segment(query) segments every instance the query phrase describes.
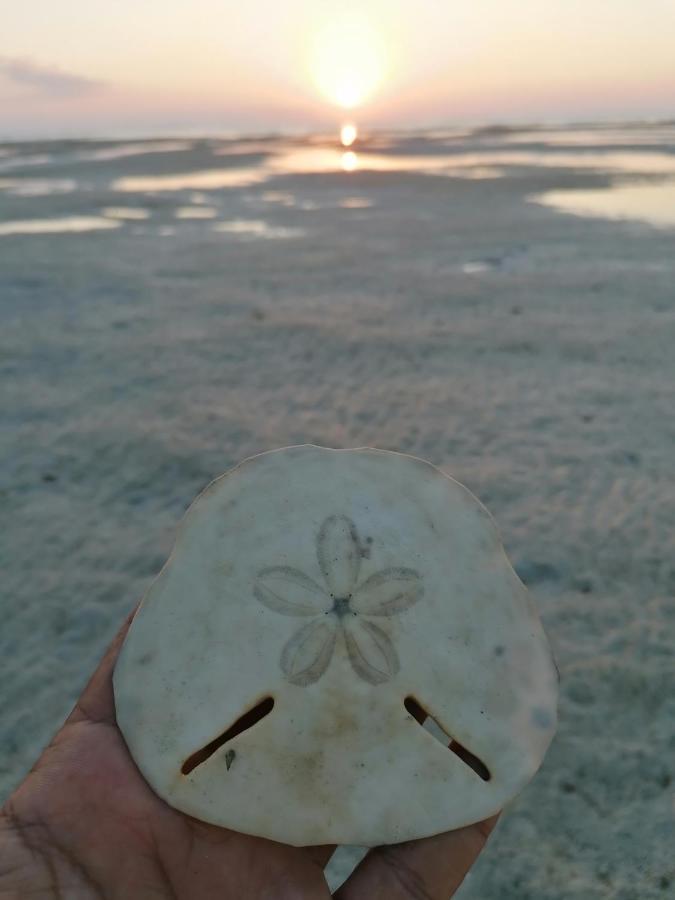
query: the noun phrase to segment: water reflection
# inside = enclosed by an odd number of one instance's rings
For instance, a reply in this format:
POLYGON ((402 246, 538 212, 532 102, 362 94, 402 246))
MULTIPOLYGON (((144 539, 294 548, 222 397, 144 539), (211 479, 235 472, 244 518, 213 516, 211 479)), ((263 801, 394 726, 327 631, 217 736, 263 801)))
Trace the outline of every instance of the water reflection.
POLYGON ((292 193, 283 191, 268 191, 263 193, 261 199, 266 202, 273 203, 288 207, 294 206, 296 202, 294 195, 292 193))
POLYGON ((273 226, 263 220, 252 220, 236 219, 214 225, 214 231, 228 233, 251 238, 274 239, 285 239, 302 237, 305 233, 304 229, 277 226, 273 226))
POLYGON ((224 156, 250 154, 266 154, 274 151, 278 149, 279 143, 278 139, 276 140, 260 141, 246 140, 229 142, 214 149, 213 153, 217 156, 224 156))
MULTIPOLYGON (((507 149, 494 151, 441 154, 386 154, 313 146, 305 146, 271 155, 257 167, 202 170, 179 174, 148 176, 125 176, 112 181, 112 189, 119 192, 166 192, 186 190, 201 191, 245 187, 266 181, 281 174, 307 174, 369 172, 404 172, 467 179, 493 179, 505 177, 507 166, 568 168, 639 174, 675 174, 675 155, 657 152, 625 151, 562 151, 536 152, 507 149)), ((17 180, 11 183, 13 192, 28 194, 47 193, 75 189, 75 182, 25 182, 21 188, 17 180)), ((285 199, 271 200, 272 191, 266 201, 285 203, 285 199)), ((3 184, 9 189, 9 181, 3 184)))
POLYGON ((149 218, 150 214, 149 210, 137 207, 107 207, 102 210, 102 214, 107 218, 122 220, 144 220, 149 218))
POLYGON ((0 162, 0 170, 8 170, 14 168, 22 168, 32 166, 40 166, 48 164, 53 158, 47 154, 32 154, 23 156, 19 154, 11 154, 0 162))
POLYGON ((13 235, 71 233, 78 233, 119 228, 121 226, 121 222, 102 217, 86 216, 71 216, 67 217, 50 219, 19 220, 0 223, 0 235, 13 235))
POLYGON ((485 154, 433 154, 423 153, 412 155, 374 153, 363 151, 343 151, 327 148, 307 147, 293 150, 269 159, 265 165, 270 177, 275 174, 318 174, 336 172, 408 172, 417 174, 476 179, 501 177, 505 174, 502 169, 482 164, 485 160, 485 154))
POLYGON ((129 176, 116 179, 112 182, 111 189, 120 192, 167 192, 185 190, 202 190, 244 187, 266 180, 268 175, 263 168, 225 168, 227 169, 199 170, 187 173, 153 176, 129 176))
POLYGON ((217 217, 217 208, 201 205, 196 206, 187 206, 177 208, 174 214, 176 219, 189 220, 196 220, 213 219, 217 217))
POLYGON ((675 227, 675 180, 658 183, 618 184, 605 189, 588 190, 584 189, 550 191, 530 198, 534 202, 577 215, 587 217, 597 217, 622 220, 636 220, 660 227, 675 227))
POLYGON ((374 206, 373 201, 366 197, 360 196, 353 196, 351 197, 346 197, 339 202, 339 206, 342 208, 351 209, 365 209, 374 206))
POLYGON ((500 135, 500 141, 509 144, 544 143, 552 146, 565 147, 591 146, 596 147, 654 145, 675 142, 675 127, 665 126, 661 127, 637 128, 595 128, 573 129, 535 129, 500 135))
POLYGON ((16 196, 31 197, 48 196, 54 194, 70 193, 76 190, 78 184, 72 179, 0 179, 0 190, 5 190, 9 194, 16 196))
MULTIPOLYGON (((183 153, 177 168, 194 166, 187 172, 132 174, 110 173, 109 186, 115 193, 138 193, 187 192, 181 201, 191 207, 210 206, 213 199, 204 192, 251 187, 285 175, 335 174, 347 178, 351 173, 393 172, 466 179, 494 179, 508 177, 512 167, 587 170, 617 174, 675 176, 675 154, 646 146, 648 142, 664 141, 675 134, 675 128, 623 128, 560 130, 550 127, 471 134, 470 145, 457 142, 466 132, 442 133, 439 139, 431 132, 367 136, 356 143, 356 127, 344 125, 340 144, 328 135, 213 144, 212 168, 199 168, 200 162, 191 152, 198 146, 192 141, 158 141, 79 146, 77 152, 61 150, 52 154, 9 152, 3 147, 0 169, 86 159, 109 161, 145 153, 183 153), (235 151, 265 150, 259 163, 239 165, 224 156, 235 151), (539 150, 525 145, 531 140, 545 144, 539 150), (621 147, 620 141, 633 141, 634 147, 621 147)), ((0 190, 19 197, 35 197, 98 189, 98 185, 68 178, 29 176, 51 174, 38 169, 19 174, 18 168, 0 178, 0 190)), ((302 201, 283 189, 271 190, 262 195, 263 202, 307 210, 313 208, 311 201, 302 201)), ((210 213, 182 215, 186 218, 212 218, 210 213)), ((666 209, 659 217, 669 215, 666 209)))
POLYGON ((432 154, 421 150, 416 154, 372 153, 362 149, 358 153, 322 147, 303 147, 269 158, 264 167, 272 172, 295 173, 308 173, 368 171, 407 172, 429 175, 434 174, 465 178, 493 178, 504 176, 503 166, 583 169, 638 174, 675 174, 675 155, 658 152, 601 150, 593 151, 574 150, 562 151, 530 151, 511 149, 432 154))
POLYGON ((356 153, 352 151, 347 151, 341 154, 341 168, 346 172, 352 172, 356 170, 358 165, 358 159, 356 153))
POLYGON ((149 141, 127 144, 119 144, 80 152, 76 158, 82 161, 110 161, 138 155, 174 152, 187 152, 193 148, 193 141, 163 140, 161 141, 149 141))

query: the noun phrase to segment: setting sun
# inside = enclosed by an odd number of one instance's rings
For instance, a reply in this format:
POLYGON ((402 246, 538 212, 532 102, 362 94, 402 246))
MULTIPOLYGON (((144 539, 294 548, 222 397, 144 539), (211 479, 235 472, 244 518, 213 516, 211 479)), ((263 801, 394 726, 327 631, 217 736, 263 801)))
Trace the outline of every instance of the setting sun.
POLYGON ((375 92, 382 82, 385 72, 385 55, 382 39, 376 30, 366 18, 356 12, 339 19, 332 20, 317 31, 311 43, 310 60, 310 72, 313 82, 324 97, 342 108, 350 109, 362 104, 375 92))
POLYGON ((353 144, 357 137, 358 133, 356 126, 350 123, 342 125, 340 132, 340 139, 342 146, 349 147, 353 144))

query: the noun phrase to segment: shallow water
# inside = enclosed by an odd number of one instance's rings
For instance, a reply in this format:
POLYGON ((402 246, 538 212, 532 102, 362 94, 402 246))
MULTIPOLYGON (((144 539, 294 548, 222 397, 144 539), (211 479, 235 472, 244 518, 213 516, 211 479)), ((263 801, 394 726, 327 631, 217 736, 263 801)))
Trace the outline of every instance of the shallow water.
POLYGON ((291 192, 283 191, 266 191, 261 194, 261 199, 266 202, 280 204, 283 206, 292 207, 296 205, 296 198, 291 192))
POLYGON ((304 229, 274 226, 263 220, 254 220, 238 219, 233 221, 220 222, 213 226, 213 231, 252 238, 273 239, 302 238, 306 233, 304 229))
POLYGON ((175 218, 183 220, 205 220, 217 218, 218 213, 217 209, 204 205, 198 205, 196 206, 190 206, 180 207, 175 210, 175 218))
POLYGON ((627 145, 632 146, 665 144, 675 147, 675 126, 665 126, 635 127, 614 127, 541 129, 521 131, 501 136, 506 144, 518 144, 543 143, 557 147, 580 146, 594 147, 627 145))
POLYGON ((54 158, 49 154, 23 154, 10 151, 9 148, 2 148, 6 150, 2 156, 6 158, 0 159, 0 171, 6 171, 15 168, 19 168, 48 165, 54 158))
POLYGON ((581 169, 642 174, 664 174, 675 173, 675 155, 657 152, 604 150, 571 150, 563 152, 556 150, 541 152, 505 149, 458 153, 444 155, 419 153, 412 155, 375 153, 354 150, 344 151, 338 149, 309 147, 270 157, 264 165, 272 171, 288 173, 316 173, 346 171, 409 172, 424 174, 444 174, 450 177, 491 178, 504 176, 504 167, 547 167, 581 169))
POLYGON ((104 216, 108 218, 133 221, 149 219, 151 215, 150 211, 144 208, 138 207, 104 207, 101 211, 104 216))
POLYGON ((61 218, 23 220, 0 222, 0 236, 17 235, 26 235, 80 233, 92 231, 116 229, 121 223, 108 218, 91 216, 70 216, 61 218))
POLYGON ((249 186, 265 179, 264 170, 253 168, 232 168, 201 170, 185 173, 166 175, 128 176, 114 180, 110 186, 113 191, 132 193, 151 192, 172 192, 188 190, 211 190, 249 186))
POLYGON ((351 209, 366 209, 374 206, 374 201, 368 197, 354 196, 350 196, 341 200, 339 204, 342 208, 351 209))
POLYGON ((140 155, 158 153, 173 153, 189 151, 194 144, 189 141, 177 141, 165 140, 163 141, 148 141, 131 144, 122 144, 96 149, 82 151, 77 155, 77 159, 83 161, 110 161, 140 155))
POLYGON ((675 180, 656 183, 629 184, 619 183, 605 189, 589 190, 578 189, 551 191, 529 198, 534 202, 549 206, 564 212, 572 213, 581 216, 640 221, 659 227, 675 227, 675 180))
POLYGON ((31 197, 49 196, 55 194, 71 193, 77 190, 78 185, 74 179, 54 178, 45 178, 41 179, 31 178, 24 178, 4 179, 0 178, 0 191, 6 191, 9 195, 31 197))
MULTIPOLYGON (((553 185, 530 199, 563 212, 621 220, 638 220, 665 227, 673 225, 673 181, 664 180, 675 173, 675 127, 663 125, 637 127, 616 125, 603 127, 520 129, 456 130, 413 134, 397 133, 367 135, 347 151, 325 134, 302 139, 162 140, 127 142, 51 142, 42 153, 36 144, 0 146, 0 169, 8 170, 8 176, 0 179, 0 196, 40 199, 68 195, 85 196, 104 189, 110 196, 102 217, 122 224, 152 215, 146 208, 149 196, 182 195, 171 215, 178 222, 217 219, 221 212, 213 199, 222 192, 265 185, 285 176, 344 176, 346 192, 330 206, 366 209, 366 203, 351 199, 348 178, 376 174, 413 174, 479 182, 505 180, 515 173, 550 169, 622 178, 618 182, 570 190, 553 185), (140 202, 126 212, 115 201, 114 194, 138 194, 140 202), (106 179, 105 164, 123 167, 133 163, 136 171, 120 172, 106 179), (664 175, 660 184, 640 182, 644 175, 664 175), (202 162, 194 168, 188 164, 192 159, 202 162), (225 158, 233 164, 222 168, 225 158), (246 165, 236 165, 238 156, 246 165), (251 163, 251 153, 259 158, 251 163)), ((272 186, 248 200, 261 209, 263 203, 287 211, 316 212, 327 205, 312 198, 272 186)), ((217 229, 221 234, 300 237, 296 222, 273 222, 264 227, 236 224, 245 217, 233 216, 217 229)), ((80 201, 63 215, 64 221, 83 215, 80 201)), ((6 223, 3 234, 22 227, 27 234, 29 226, 6 223)), ((98 217, 101 206, 87 210, 84 219, 98 217)), ((9 216, 14 223, 35 219, 31 216, 9 216)), ((84 227, 70 224, 43 226, 52 229, 84 227)), ((167 237, 168 222, 156 223, 167 237)))

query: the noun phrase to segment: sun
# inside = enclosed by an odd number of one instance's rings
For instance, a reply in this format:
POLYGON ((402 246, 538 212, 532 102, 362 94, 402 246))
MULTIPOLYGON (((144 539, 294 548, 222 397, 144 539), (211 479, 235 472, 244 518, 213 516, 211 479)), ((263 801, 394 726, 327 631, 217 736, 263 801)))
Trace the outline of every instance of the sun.
POLYGON ((368 100, 381 84, 385 74, 385 54, 381 36, 364 15, 355 11, 330 20, 315 32, 311 41, 309 65, 311 79, 322 95, 331 102, 345 109, 353 109, 368 100))

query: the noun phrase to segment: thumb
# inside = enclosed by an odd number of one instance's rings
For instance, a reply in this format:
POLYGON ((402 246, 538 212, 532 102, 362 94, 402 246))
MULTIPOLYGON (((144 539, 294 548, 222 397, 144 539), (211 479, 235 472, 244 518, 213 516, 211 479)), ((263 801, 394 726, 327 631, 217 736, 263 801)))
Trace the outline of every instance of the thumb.
POLYGON ((73 724, 85 720, 115 725, 116 721, 112 676, 117 658, 126 635, 138 607, 137 605, 133 611, 129 614, 120 628, 88 683, 67 720, 65 724, 73 724))

